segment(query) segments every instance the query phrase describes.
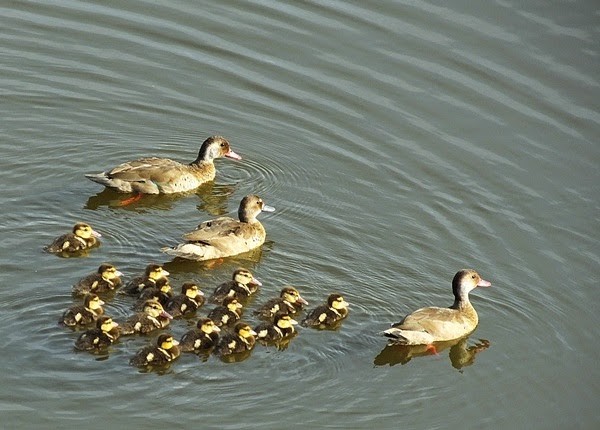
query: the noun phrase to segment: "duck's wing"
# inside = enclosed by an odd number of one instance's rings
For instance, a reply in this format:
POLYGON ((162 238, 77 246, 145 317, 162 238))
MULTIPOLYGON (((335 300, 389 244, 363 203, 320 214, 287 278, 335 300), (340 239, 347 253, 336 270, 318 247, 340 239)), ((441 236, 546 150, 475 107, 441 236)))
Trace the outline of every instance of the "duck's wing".
POLYGON ((203 242, 210 244, 212 240, 237 234, 238 230, 242 224, 241 222, 230 217, 220 217, 215 219, 201 223, 196 229, 184 234, 183 237, 186 241, 193 242, 203 242))

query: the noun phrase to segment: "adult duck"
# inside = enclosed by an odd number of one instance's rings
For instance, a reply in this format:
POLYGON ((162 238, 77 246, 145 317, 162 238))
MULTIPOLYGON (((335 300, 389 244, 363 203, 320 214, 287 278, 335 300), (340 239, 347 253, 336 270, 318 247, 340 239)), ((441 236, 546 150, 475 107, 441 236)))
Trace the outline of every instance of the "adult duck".
POLYGON ((191 260, 202 261, 228 257, 247 252, 260 246, 265 242, 266 232, 262 224, 256 218, 262 212, 274 212, 274 208, 265 204, 258 195, 247 195, 241 200, 238 211, 238 220, 228 217, 222 217, 203 222, 194 230, 183 235, 186 242, 171 248, 165 247, 160 249, 167 254, 191 260))
POLYGON ((402 320, 383 332, 383 335, 390 338, 389 344, 412 345, 430 345, 436 342, 458 339, 467 335, 475 329, 478 323, 478 315, 469 300, 469 292, 478 287, 490 287, 491 283, 483 279, 474 269, 463 269, 456 273, 452 282, 452 288, 455 299, 453 305, 448 308, 434 307, 421 308, 404 317, 402 320))
POLYGON ((188 165, 167 158, 149 157, 123 163, 108 171, 95 174, 85 174, 87 178, 102 185, 120 192, 143 194, 169 194, 194 190, 204 183, 214 180, 216 171, 214 164, 215 159, 225 157, 240 160, 240 156, 231 150, 229 142, 223 136, 211 136, 203 142, 196 159, 188 165))

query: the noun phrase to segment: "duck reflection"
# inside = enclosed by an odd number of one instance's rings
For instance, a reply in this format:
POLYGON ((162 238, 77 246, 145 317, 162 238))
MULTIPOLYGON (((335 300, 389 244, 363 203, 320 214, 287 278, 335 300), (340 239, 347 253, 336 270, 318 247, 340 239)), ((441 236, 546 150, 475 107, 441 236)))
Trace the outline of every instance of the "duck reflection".
POLYGON ((96 210, 101 207, 105 206, 112 209, 117 208, 138 212, 142 212, 149 209, 170 210, 176 201, 182 198, 195 195, 200 199, 198 209, 212 216, 221 216, 227 213, 228 209, 228 200, 235 190, 235 184, 216 184, 212 181, 201 186, 197 189, 191 192, 185 192, 174 194, 146 194, 132 203, 125 203, 130 195, 122 193, 109 189, 105 189, 95 195, 89 197, 84 207, 85 209, 96 210))
POLYGON ((465 337, 458 340, 434 343, 433 346, 429 345, 420 345, 412 346, 392 344, 387 346, 375 357, 374 362, 375 366, 394 365, 399 364, 403 365, 408 363, 412 358, 433 355, 439 354, 443 350, 449 349, 449 357, 452 365, 455 369, 460 370, 473 364, 476 356, 479 352, 486 350, 490 345, 490 341, 481 339, 469 346, 469 337, 465 337))

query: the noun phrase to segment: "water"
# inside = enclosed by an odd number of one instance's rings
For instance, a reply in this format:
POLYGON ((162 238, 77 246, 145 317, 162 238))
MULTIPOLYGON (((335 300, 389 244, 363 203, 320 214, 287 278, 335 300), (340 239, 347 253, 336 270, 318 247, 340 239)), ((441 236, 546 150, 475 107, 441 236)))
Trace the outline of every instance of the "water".
MULTIPOLYGON (((4 372, 0 380, 0 407, 5 428, 114 427, 293 428, 597 428, 600 391, 595 330, 598 325, 598 175, 599 151, 598 8, 593 2, 412 3, 314 2, 83 2, 62 0, 54 2, 15 2, 1 6, 1 204, 3 208, 1 303, 4 372), (166 262, 174 287, 193 278, 210 291, 243 264, 265 283, 253 306, 276 294, 283 284, 294 283, 314 306, 332 291, 341 291, 353 305, 348 319, 337 332, 303 329, 284 351, 259 346, 244 362, 227 364, 211 356, 206 362, 186 353, 165 372, 140 373, 126 362, 149 338, 123 339, 106 358, 72 352, 77 333, 56 326, 60 313, 72 304, 71 284, 109 260, 130 278, 151 261, 166 262), (158 155, 191 162, 205 137, 223 133, 244 161, 218 160, 216 182, 186 196, 149 198, 126 208, 118 207, 119 194, 105 191, 82 176, 139 156, 158 155), (377 333, 417 306, 451 304, 450 280, 462 267, 475 267, 494 287, 471 294, 481 322, 469 340, 435 356, 385 347, 377 333), (269 236, 262 251, 216 265, 172 262, 158 251, 200 222, 214 216, 235 213, 240 198, 256 192, 278 211, 260 216, 269 236), (103 245, 83 258, 62 259, 42 252, 42 247, 82 218, 104 234, 103 245)), ((121 320, 131 312, 129 300, 119 296, 107 306, 107 312, 121 320)), ((175 321, 171 331, 179 337, 193 321, 175 321)))

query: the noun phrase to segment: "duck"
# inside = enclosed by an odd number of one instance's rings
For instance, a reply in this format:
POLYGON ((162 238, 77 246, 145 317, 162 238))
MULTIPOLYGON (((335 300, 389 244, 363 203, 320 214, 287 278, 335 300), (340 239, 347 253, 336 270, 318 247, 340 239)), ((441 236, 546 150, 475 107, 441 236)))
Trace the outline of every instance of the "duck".
POLYGON ((149 345, 139 350, 130 360, 130 365, 138 367, 153 366, 159 366, 167 364, 178 358, 180 354, 179 343, 171 334, 162 333, 157 337, 155 345, 149 345))
POLYGON ((208 318, 202 318, 197 321, 196 328, 185 333, 180 340, 180 347, 182 352, 193 352, 197 353, 206 352, 215 347, 218 341, 221 330, 214 322, 214 321, 208 318))
POLYGON ((337 293, 333 293, 328 296, 326 303, 316 307, 308 313, 306 318, 302 321, 302 325, 309 327, 313 327, 324 328, 333 326, 342 320, 347 317, 349 303, 345 301, 342 295, 337 293))
POLYGON ((156 281, 155 286, 150 286, 143 288, 139 295, 136 304, 132 307, 135 309, 142 309, 146 301, 151 299, 158 301, 165 309, 167 304, 173 297, 173 292, 172 287, 169 282, 168 278, 161 278, 156 281))
POLYGON ((172 256, 195 261, 204 261, 229 257, 250 251, 261 246, 265 242, 266 232, 264 227, 256 217, 262 212, 272 212, 276 209, 266 204, 259 196, 251 194, 246 196, 241 200, 238 211, 238 220, 228 217, 221 217, 203 222, 194 230, 183 235, 184 243, 171 247, 164 247, 160 249, 165 253, 172 256))
POLYGON ((298 322, 290 316, 286 314, 277 313, 274 317, 272 322, 263 322, 256 326, 254 330, 258 339, 264 342, 276 342, 292 336, 297 332, 294 326, 298 324, 298 322))
POLYGON ((163 265, 154 263, 149 263, 146 267, 143 275, 138 276, 129 281, 121 291, 124 294, 135 296, 138 296, 144 288, 156 286, 156 282, 161 279, 167 279, 170 273, 164 269, 163 265))
POLYGON ((108 263, 104 263, 99 266, 97 271, 82 278, 72 288, 73 295, 78 296, 84 296, 85 294, 92 293, 101 294, 116 291, 122 284, 121 276, 124 275, 113 265, 108 263))
POLYGON ((96 321, 96 328, 88 330, 80 335, 75 342, 75 349, 82 351, 100 351, 106 349, 118 339, 120 335, 119 328, 119 324, 112 320, 112 318, 108 316, 100 316, 96 321))
POLYGON ((280 293, 280 297, 271 299, 269 300, 252 313, 262 319, 272 320, 276 313, 281 313, 287 315, 293 315, 302 310, 304 305, 308 305, 308 302, 302 297, 297 289, 291 286, 284 286, 280 293))
POLYGON ((126 335, 138 333, 145 334, 149 333, 158 329, 164 328, 168 326, 172 317, 169 313, 167 313, 159 302, 154 300, 147 300, 144 305, 142 311, 135 314, 126 320, 121 326, 121 334, 126 335))
POLYGON ((262 283, 247 269, 243 268, 238 268, 233 272, 232 279, 217 286, 214 291, 209 300, 214 303, 221 304, 226 297, 233 297, 240 301, 246 299, 251 295, 257 292, 262 283))
POLYGON ((134 193, 140 196, 144 194, 170 194, 191 191, 208 182, 214 180, 216 171, 214 163, 215 159, 224 157, 238 160, 242 158, 232 150, 228 141, 223 136, 211 136, 202 143, 197 158, 189 164, 184 164, 167 158, 149 157, 126 162, 104 172, 84 175, 90 180, 111 189, 125 193, 134 193))
POLYGON ((257 334, 246 322, 238 322, 234 327, 233 332, 225 334, 224 336, 220 337, 219 341, 215 349, 215 353, 220 356, 223 356, 250 351, 254 348, 256 341, 255 337, 257 334))
POLYGON ((97 239, 101 237, 101 234, 93 229, 88 223, 83 222, 79 222, 74 225, 72 232, 61 235, 52 241, 53 242, 44 248, 46 252, 61 254, 73 254, 97 246, 101 242, 97 239))
POLYGON ((199 288, 197 284, 193 282, 185 282, 181 288, 181 294, 175 296, 169 300, 166 306, 166 311, 170 313, 175 318, 181 317, 196 312, 197 309, 203 305, 205 301, 204 294, 199 288))
POLYGON ((88 325, 96 321, 98 317, 104 314, 104 310, 101 305, 105 304, 98 295, 89 293, 85 296, 82 304, 71 307, 64 312, 60 321, 61 324, 72 327, 88 325))
POLYGON ((223 304, 214 308, 208 313, 207 317, 213 320, 217 326, 221 327, 226 326, 231 326, 241 318, 243 305, 234 298, 230 297, 223 300, 223 304))
POLYGON ((473 332, 478 324, 478 315, 469 299, 469 292, 478 287, 490 287, 491 283, 483 279, 478 272, 472 269, 462 269, 456 273, 452 281, 452 289, 454 296, 454 303, 449 308, 435 307, 429 307, 421 308, 405 316, 401 321, 394 324, 388 329, 381 333, 390 339, 387 344, 406 345, 432 345, 436 342, 450 341, 464 337, 473 332))

